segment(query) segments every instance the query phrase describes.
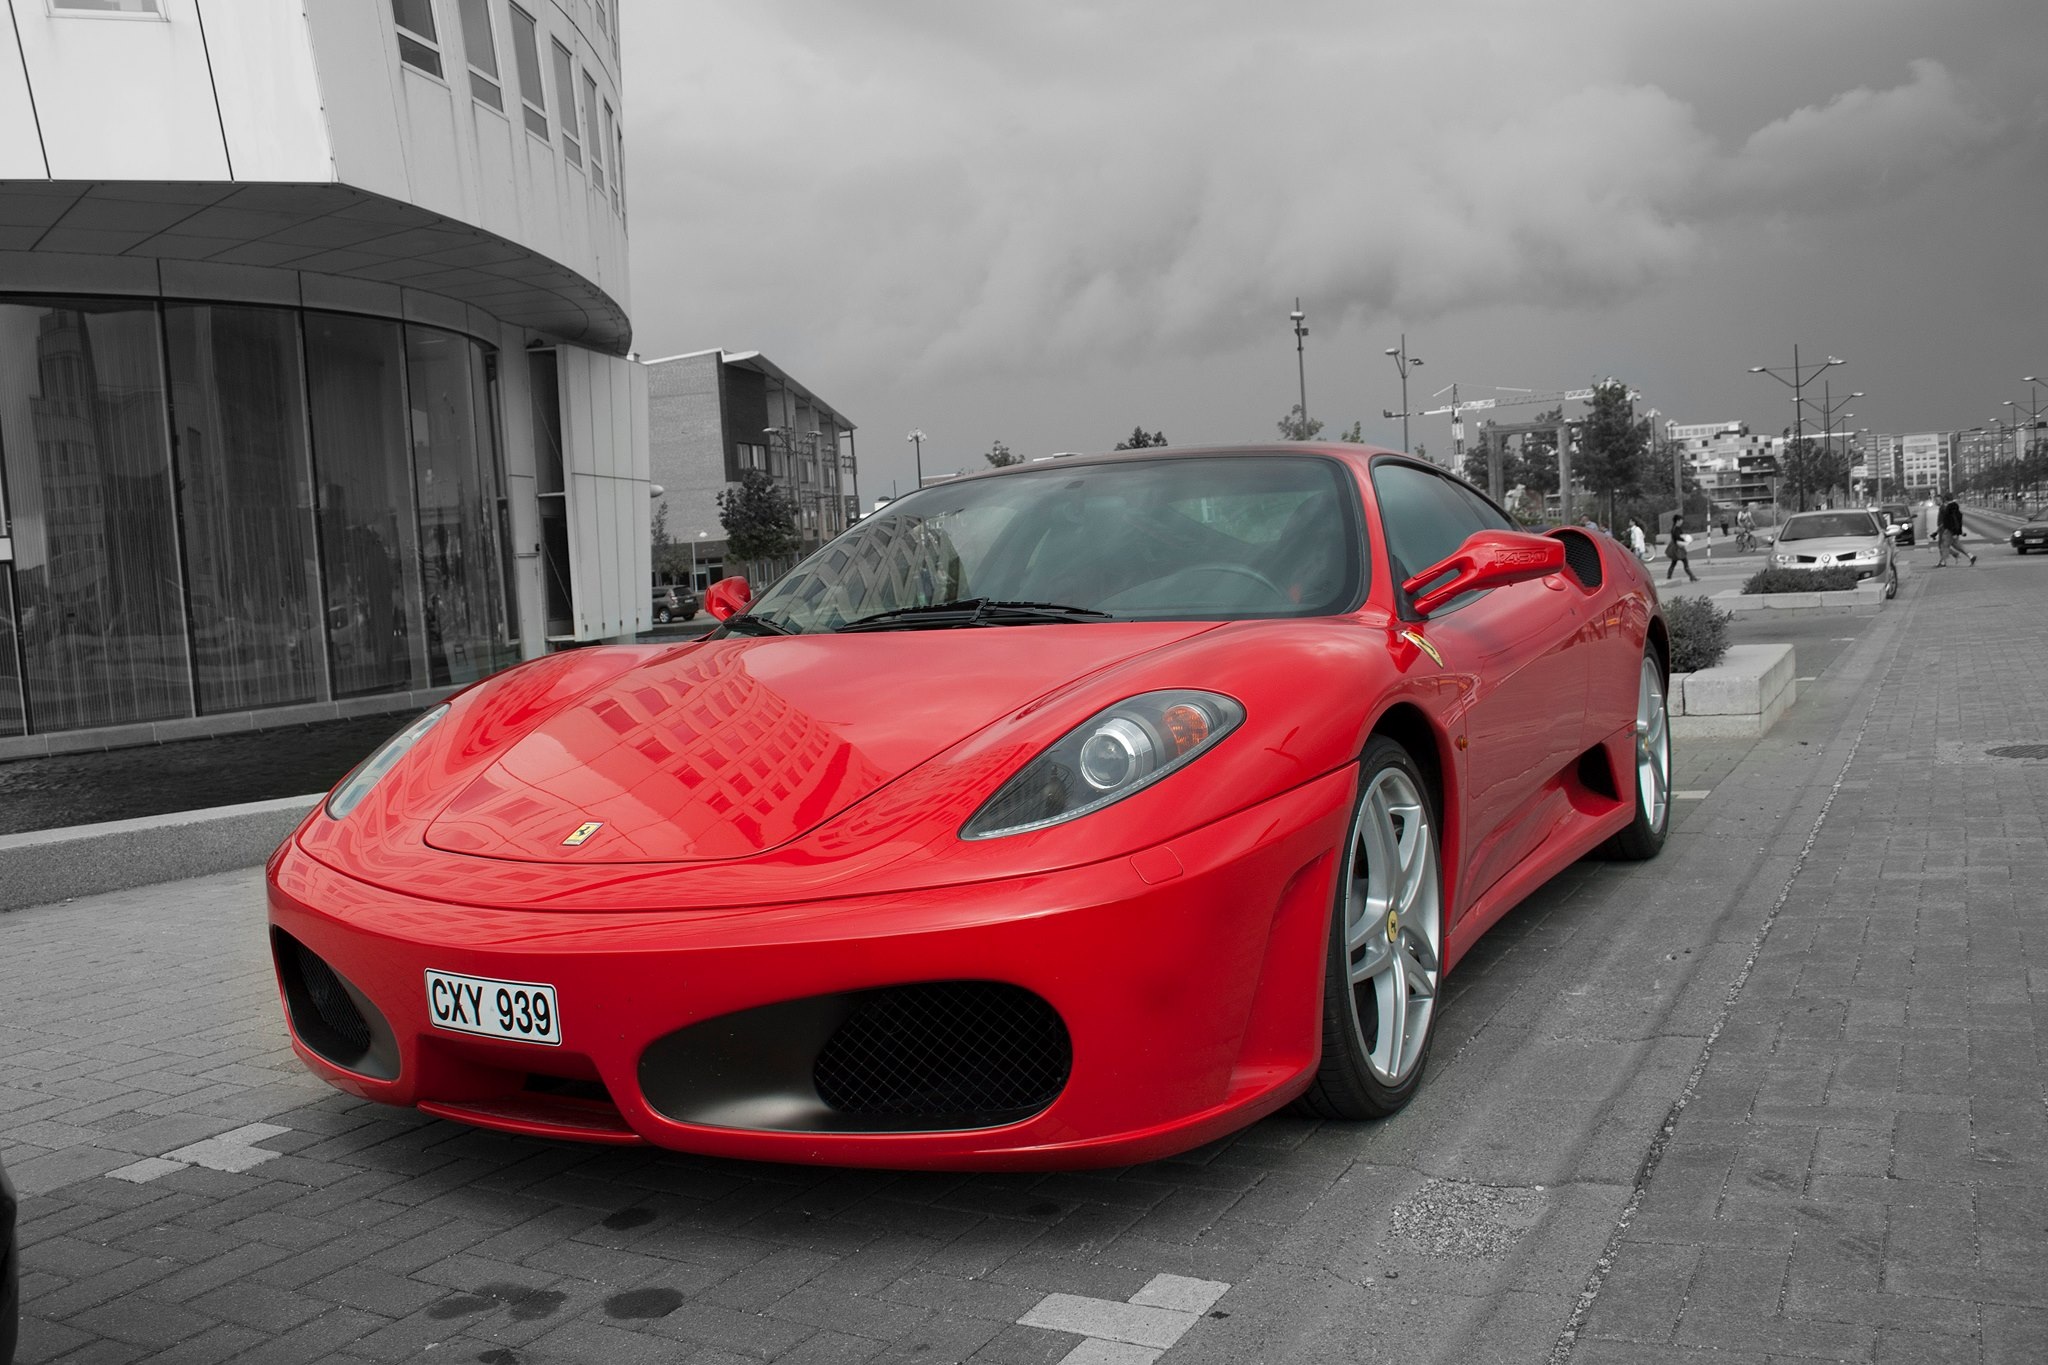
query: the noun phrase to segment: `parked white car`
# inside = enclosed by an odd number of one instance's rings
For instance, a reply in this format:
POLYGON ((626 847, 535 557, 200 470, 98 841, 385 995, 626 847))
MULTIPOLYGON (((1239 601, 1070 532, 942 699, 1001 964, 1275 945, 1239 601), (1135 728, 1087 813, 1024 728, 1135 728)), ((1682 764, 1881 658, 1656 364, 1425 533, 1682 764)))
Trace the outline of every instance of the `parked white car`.
POLYGON ((1798 570, 1853 568, 1859 581, 1875 577, 1883 579, 1887 598, 1897 595, 1898 577, 1892 540, 1883 513, 1866 509, 1842 509, 1796 513, 1786 520, 1776 534, 1770 561, 1775 568, 1798 570))

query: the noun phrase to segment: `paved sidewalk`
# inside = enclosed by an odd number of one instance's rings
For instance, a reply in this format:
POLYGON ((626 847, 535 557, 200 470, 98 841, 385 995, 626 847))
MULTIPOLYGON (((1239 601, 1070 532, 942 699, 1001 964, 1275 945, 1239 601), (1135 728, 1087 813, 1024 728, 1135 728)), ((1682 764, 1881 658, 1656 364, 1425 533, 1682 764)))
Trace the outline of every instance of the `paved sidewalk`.
POLYGON ((2037 1361, 2048 1357, 2043 1028, 2048 996, 2040 907, 2046 762, 1986 750, 2048 740, 2046 560, 2004 558, 1970 573, 1926 575, 1860 633, 1766 740, 1690 745, 1680 753, 1678 825, 1663 857, 1646 865, 1580 863, 1505 918, 1448 981, 1429 1084, 1401 1117, 1359 1126, 1278 1117, 1183 1158, 1123 1170, 1022 1176, 953 1176, 774 1167, 499 1137, 358 1101, 315 1082, 288 1053, 263 941, 259 874, 238 872, 0 915, 0 1145, 25 1197, 25 1362, 474 1360, 506 1365, 582 1362, 1151 1361, 1172 1365, 1375 1361, 1542 1362, 2037 1361))
POLYGON ((1613 1247, 1569 1359, 1585 1364, 1681 1359, 1729 1365, 1789 1358, 1887 1362, 2040 1362, 2048 1356, 2048 809, 2048 568, 2007 555, 1927 579, 1881 654, 1824 682, 1838 696, 1803 700, 1802 712, 1839 716, 1829 736, 1793 724, 1760 747, 1750 766, 1759 778, 1816 767, 1826 787, 1797 867, 1761 927, 1751 966, 1613 1247))

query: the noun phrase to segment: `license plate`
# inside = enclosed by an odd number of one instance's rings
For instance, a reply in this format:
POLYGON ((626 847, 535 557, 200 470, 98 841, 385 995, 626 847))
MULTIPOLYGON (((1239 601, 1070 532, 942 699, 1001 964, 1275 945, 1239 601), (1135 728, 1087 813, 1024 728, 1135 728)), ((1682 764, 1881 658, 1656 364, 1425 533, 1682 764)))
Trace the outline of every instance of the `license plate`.
POLYGON ((430 1017, 437 1028, 494 1038, 554 1046, 561 1043, 561 1022, 554 988, 550 985, 475 977, 428 969, 425 976, 430 1017))

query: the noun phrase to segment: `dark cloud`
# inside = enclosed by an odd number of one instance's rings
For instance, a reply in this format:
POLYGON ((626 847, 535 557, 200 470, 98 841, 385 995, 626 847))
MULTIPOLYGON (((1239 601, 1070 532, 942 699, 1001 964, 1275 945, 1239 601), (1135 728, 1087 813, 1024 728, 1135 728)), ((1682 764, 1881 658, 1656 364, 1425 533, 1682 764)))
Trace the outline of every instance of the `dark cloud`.
MULTIPOLYGON (((2026 32, 2037 60, 2048 35, 2034 4, 1726 0, 1677 12, 1622 0, 1460 3, 1404 9, 1346 4, 1111 3, 704 6, 625 0, 636 329, 643 352, 760 347, 865 426, 864 462, 893 462, 895 427, 949 427, 964 459, 999 435, 1021 450, 1104 446, 1138 420, 1181 439, 1264 437, 1293 394, 1285 311, 1297 293, 1309 301, 1318 364, 1365 368, 1400 327, 1432 334, 1432 378, 1462 358, 1507 383, 1565 386, 1615 369, 1615 356, 1557 349, 1591 317, 1639 318, 1647 301, 1722 316, 1729 292, 1767 288, 1773 254, 1860 232, 1927 190, 2038 209, 2043 191, 2010 178, 2039 147, 2044 105, 2011 53, 2026 32)), ((1686 394, 1674 382, 1661 407, 1706 420, 1741 391, 1720 383, 1686 394)), ((1374 391, 1347 381, 1337 424, 1395 402, 1377 375, 1374 391)), ((1685 364, 1655 350, 1632 338, 1612 348, 1640 371, 1685 364)), ((1758 319, 1782 310, 1783 293, 1755 298, 1758 319)))

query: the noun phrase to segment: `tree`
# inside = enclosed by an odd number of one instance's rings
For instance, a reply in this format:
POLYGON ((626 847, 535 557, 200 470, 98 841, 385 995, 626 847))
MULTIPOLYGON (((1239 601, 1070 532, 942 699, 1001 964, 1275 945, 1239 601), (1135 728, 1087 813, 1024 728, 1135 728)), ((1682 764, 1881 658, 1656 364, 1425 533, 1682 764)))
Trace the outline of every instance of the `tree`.
POLYGON ((1337 437, 1337 441, 1353 444, 1365 444, 1362 429, 1362 420, 1354 420, 1351 426, 1337 437))
POLYGON ((1320 419, 1308 419, 1301 404, 1290 406, 1289 413, 1277 422, 1280 438, 1291 441, 1313 441, 1325 425, 1320 419))
POLYGON ((1802 437, 1788 443, 1780 468, 1785 488, 1797 495, 1799 510, 1806 510, 1809 494, 1824 494, 1847 483, 1849 464, 1847 455, 1833 444, 1802 437))
POLYGON ((655 574, 665 582, 686 577, 689 567, 687 548, 674 540, 667 527, 668 511, 666 498, 657 503, 651 526, 652 568, 655 574))
POLYGON ((996 440, 984 457, 992 467, 1002 468, 1024 463, 1024 457, 1016 454, 1002 441, 996 440))
POLYGON ((1165 447, 1168 443, 1162 432, 1154 432, 1148 435, 1142 425, 1135 427, 1131 436, 1115 445, 1114 450, 1125 450, 1165 447))
POLYGON ((1636 418, 1626 385, 1612 380, 1595 386, 1589 411, 1580 428, 1573 465, 1576 476, 1599 498, 1603 498, 1611 509, 1617 499, 1633 497, 1643 486, 1648 472, 1646 454, 1652 434, 1652 423, 1636 418))
POLYGON ((801 546, 795 523, 795 508, 764 469, 751 468, 743 470, 738 481, 717 493, 717 504, 731 557, 745 561, 769 560, 794 553, 801 546))

